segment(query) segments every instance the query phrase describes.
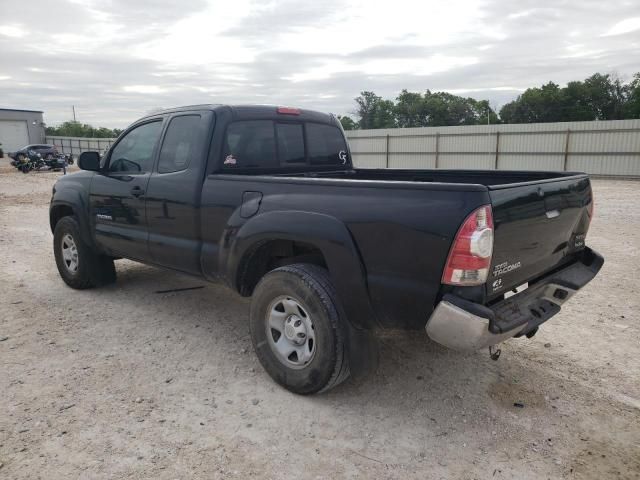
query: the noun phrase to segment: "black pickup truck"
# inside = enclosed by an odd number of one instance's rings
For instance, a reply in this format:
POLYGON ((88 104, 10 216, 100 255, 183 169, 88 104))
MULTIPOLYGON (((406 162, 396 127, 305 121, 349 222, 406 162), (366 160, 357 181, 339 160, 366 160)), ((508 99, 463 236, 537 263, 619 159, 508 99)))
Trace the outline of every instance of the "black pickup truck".
POLYGON ((83 289, 115 282, 114 259, 123 257, 224 283, 243 296, 251 296, 250 329, 255 351, 266 371, 279 383, 295 393, 308 394, 326 390, 344 381, 371 347, 376 329, 425 329, 430 339, 459 351, 490 347, 510 337, 533 336, 541 324, 560 311, 561 305, 595 277, 604 259, 584 244, 593 213, 593 199, 589 177, 582 173, 513 171, 381 170, 354 168, 341 125, 333 115, 285 107, 201 105, 168 110, 144 117, 129 127, 102 158, 97 152, 83 152, 78 162, 83 171, 58 179, 50 203, 50 225, 54 235, 55 258, 60 275, 70 287, 83 289))

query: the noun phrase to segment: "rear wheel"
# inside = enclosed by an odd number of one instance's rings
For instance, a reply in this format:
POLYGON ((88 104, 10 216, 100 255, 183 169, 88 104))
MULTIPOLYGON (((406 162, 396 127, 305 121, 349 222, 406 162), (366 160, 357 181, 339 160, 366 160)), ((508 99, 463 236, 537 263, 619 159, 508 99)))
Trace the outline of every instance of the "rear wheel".
POLYGON ((337 305, 337 296, 326 269, 310 264, 295 264, 276 269, 265 275, 254 290, 250 317, 251 335, 255 351, 263 367, 275 381, 292 392, 300 394, 313 394, 333 388, 350 376, 346 347, 346 332, 337 305))
POLYGON ((97 254, 82 238, 80 234, 80 227, 75 217, 67 216, 59 220, 55 227, 54 234, 54 255, 59 273, 66 284, 75 289, 86 289, 114 282, 116 278, 115 266, 111 257, 97 254))

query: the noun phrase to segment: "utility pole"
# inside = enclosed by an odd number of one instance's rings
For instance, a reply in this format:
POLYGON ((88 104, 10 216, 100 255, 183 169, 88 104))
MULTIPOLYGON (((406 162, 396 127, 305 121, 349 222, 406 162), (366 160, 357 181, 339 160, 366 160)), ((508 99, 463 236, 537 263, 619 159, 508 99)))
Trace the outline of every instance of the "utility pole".
POLYGON ((73 117, 73 121, 76 122, 76 118, 75 107, 76 106, 72 105, 73 117))

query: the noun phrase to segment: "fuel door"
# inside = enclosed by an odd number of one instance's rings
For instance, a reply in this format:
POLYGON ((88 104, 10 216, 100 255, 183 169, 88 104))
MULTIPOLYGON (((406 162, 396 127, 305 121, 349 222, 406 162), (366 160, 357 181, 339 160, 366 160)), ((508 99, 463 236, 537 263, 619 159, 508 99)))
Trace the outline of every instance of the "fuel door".
POLYGON ((242 218, 249 218, 256 214, 259 210, 262 199, 262 193, 254 191, 244 191, 242 197, 242 203, 241 207, 240 214, 242 218))

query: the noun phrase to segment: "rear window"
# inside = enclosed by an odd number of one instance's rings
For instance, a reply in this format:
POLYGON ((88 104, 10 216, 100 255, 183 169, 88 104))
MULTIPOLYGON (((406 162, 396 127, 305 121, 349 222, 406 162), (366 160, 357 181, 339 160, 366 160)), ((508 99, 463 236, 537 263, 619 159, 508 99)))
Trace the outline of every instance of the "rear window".
POLYGON ((225 167, 232 168, 273 167, 277 166, 275 151, 275 144, 274 127, 272 121, 258 120, 260 121, 241 121, 230 124, 227 130, 226 137, 224 159, 223 163, 225 167))
POLYGON ((306 126, 308 155, 311 165, 342 165, 347 163, 347 147, 343 136, 341 132, 337 127, 321 124, 308 123, 306 126))
POLYGON ((347 161, 347 147, 342 132, 336 127, 330 125, 311 123, 279 122, 268 120, 247 120, 230 123, 226 131, 223 158, 224 169, 266 168, 308 165, 316 166, 329 165, 344 165, 347 161))
POLYGON ((305 164, 306 162, 304 147, 303 128, 302 124, 284 124, 280 123, 276 125, 278 142, 278 150, 281 166, 296 164, 305 164))

